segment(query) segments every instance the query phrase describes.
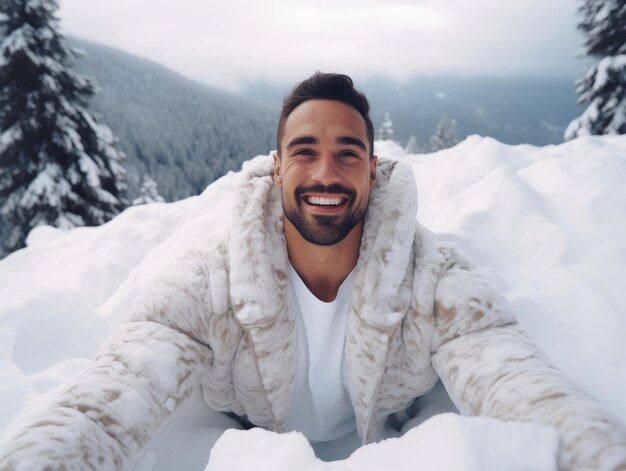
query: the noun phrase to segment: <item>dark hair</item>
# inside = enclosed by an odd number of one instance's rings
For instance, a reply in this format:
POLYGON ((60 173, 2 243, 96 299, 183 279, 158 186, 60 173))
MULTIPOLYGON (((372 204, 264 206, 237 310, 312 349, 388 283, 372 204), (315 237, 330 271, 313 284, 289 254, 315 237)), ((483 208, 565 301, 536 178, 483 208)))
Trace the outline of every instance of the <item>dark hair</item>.
POLYGON ((313 75, 295 86, 291 92, 284 99, 277 129, 277 149, 280 156, 280 144, 286 120, 295 108, 306 101, 313 99, 327 99, 342 102, 356 109, 365 121, 367 135, 370 146, 370 159, 373 155, 374 129, 369 113, 370 106, 366 96, 354 87, 352 79, 348 75, 333 73, 323 73, 318 71, 313 75))

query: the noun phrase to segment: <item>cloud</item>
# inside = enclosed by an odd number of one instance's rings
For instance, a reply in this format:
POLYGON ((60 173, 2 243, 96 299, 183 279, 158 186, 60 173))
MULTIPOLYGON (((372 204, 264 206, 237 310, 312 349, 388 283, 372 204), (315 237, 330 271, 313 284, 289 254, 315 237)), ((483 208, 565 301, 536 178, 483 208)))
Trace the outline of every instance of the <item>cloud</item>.
POLYGON ((581 41, 575 30, 575 4, 570 0, 507 2, 446 0, 398 1, 366 0, 307 0, 296 2, 284 0, 218 2, 202 0, 89 0, 62 0, 60 15, 65 32, 106 44, 152 59, 200 81, 233 88, 240 82, 258 79, 285 82, 297 80, 318 69, 342 71, 359 76, 387 76, 401 81, 414 75, 437 74, 505 76, 522 75, 576 77, 581 67, 574 57, 581 41))

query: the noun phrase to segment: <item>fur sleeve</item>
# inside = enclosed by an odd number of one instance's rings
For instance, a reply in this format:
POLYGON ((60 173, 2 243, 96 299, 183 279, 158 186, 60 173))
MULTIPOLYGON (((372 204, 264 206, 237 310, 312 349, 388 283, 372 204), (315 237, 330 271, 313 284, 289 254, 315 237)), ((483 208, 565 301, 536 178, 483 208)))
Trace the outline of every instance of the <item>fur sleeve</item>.
POLYGON ((212 308, 208 275, 202 255, 191 251, 177 261, 140 296, 126 320, 103 346, 90 366, 67 384, 41 413, 9 438, 0 453, 0 470, 39 470, 102 469, 113 470, 130 469, 140 452, 165 425, 172 414, 190 394, 212 359, 212 353, 206 341, 206 319, 212 308))
POLYGON ((559 462, 560 470, 626 470, 626 430, 618 420, 608 415, 594 399, 582 391, 547 359, 515 322, 509 305, 488 280, 456 247, 448 246, 447 263, 442 271, 435 295, 435 313, 436 321, 432 361, 454 403, 463 414, 488 416, 496 419, 537 423, 556 428, 559 432, 561 444, 559 462))

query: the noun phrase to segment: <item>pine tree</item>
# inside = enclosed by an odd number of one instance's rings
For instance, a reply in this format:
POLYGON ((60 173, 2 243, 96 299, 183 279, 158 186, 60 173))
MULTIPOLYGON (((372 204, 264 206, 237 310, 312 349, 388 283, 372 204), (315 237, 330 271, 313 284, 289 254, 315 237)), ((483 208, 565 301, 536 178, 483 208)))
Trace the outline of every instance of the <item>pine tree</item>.
POLYGON ((428 145, 430 152, 434 152, 455 146, 458 142, 456 131, 456 121, 448 119, 447 115, 443 115, 439 122, 435 132, 431 137, 428 145))
POLYGON ((67 46, 55 15, 58 5, 56 0, 0 0, 0 25, 3 39, 0 45, 0 198, 4 201, 0 210, 5 233, 4 248, 9 252, 24 246, 27 234, 34 227, 47 224, 63 228, 104 223, 124 208, 125 171, 121 163, 125 155, 117 148, 117 141, 110 129, 89 113, 86 102, 97 92, 96 82, 69 69, 79 55, 78 51, 67 46))
POLYGON ((566 129, 564 137, 569 140, 581 135, 614 134, 626 134, 626 3, 622 0, 584 0, 579 9, 581 17, 578 27, 586 37, 578 55, 595 59, 582 78, 576 81, 576 88, 579 95, 578 102, 587 106, 582 115, 571 122, 566 129))
POLYGON ((148 176, 144 176, 142 185, 140 190, 140 194, 137 198, 133 200, 132 204, 135 205, 146 204, 158 202, 165 202, 164 198, 159 194, 158 190, 158 186, 156 182, 148 176))
POLYGON ((394 136, 393 123, 388 112, 385 112, 383 122, 381 126, 378 131, 378 140, 393 140, 394 136))
POLYGON ((417 140, 414 134, 411 134, 409 138, 405 147, 405 152, 408 154, 416 154, 420 153, 420 151, 417 140))

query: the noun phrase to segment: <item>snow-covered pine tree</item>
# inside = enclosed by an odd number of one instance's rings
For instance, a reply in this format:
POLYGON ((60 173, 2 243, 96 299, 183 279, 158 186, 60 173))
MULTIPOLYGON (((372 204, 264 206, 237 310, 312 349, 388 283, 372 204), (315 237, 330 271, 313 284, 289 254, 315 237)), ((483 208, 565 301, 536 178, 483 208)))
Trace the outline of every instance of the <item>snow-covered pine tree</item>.
POLYGON ((428 145, 430 152, 434 152, 451 147, 457 144, 458 140, 456 132, 456 121, 448 119, 447 115, 443 115, 439 122, 434 134, 430 137, 428 145))
POLYGON ((388 112, 385 112, 383 122, 381 126, 378 131, 378 140, 393 140, 394 136, 393 123, 388 112))
POLYGON ((159 194, 158 189, 158 185, 153 179, 146 175, 143 180, 139 196, 133 200, 132 204, 135 205, 146 204, 158 202, 165 202, 164 198, 159 194))
POLYGON ((414 134, 411 134, 409 138, 405 147, 405 152, 408 154, 416 154, 420 153, 420 151, 417 140, 414 134))
POLYGON ((578 26, 585 36, 583 45, 578 54, 594 59, 583 77, 576 81, 576 88, 579 95, 578 102, 587 106, 580 117, 573 120, 566 129, 564 139, 569 140, 581 135, 614 134, 626 134, 626 3, 622 0, 583 0, 579 9, 581 19, 578 26))
POLYGON ((9 252, 24 246, 27 234, 34 227, 47 224, 62 228, 103 223, 118 213, 125 207, 125 170, 121 163, 125 155, 117 148, 117 141, 110 129, 89 113, 86 102, 98 91, 95 82, 69 68, 80 52, 66 45, 65 39, 59 31, 59 22, 55 15, 58 5, 56 0, 0 0, 0 30, 3 39, 0 44, 0 199, 3 203, 0 212, 6 236, 3 241, 4 250, 9 252))

